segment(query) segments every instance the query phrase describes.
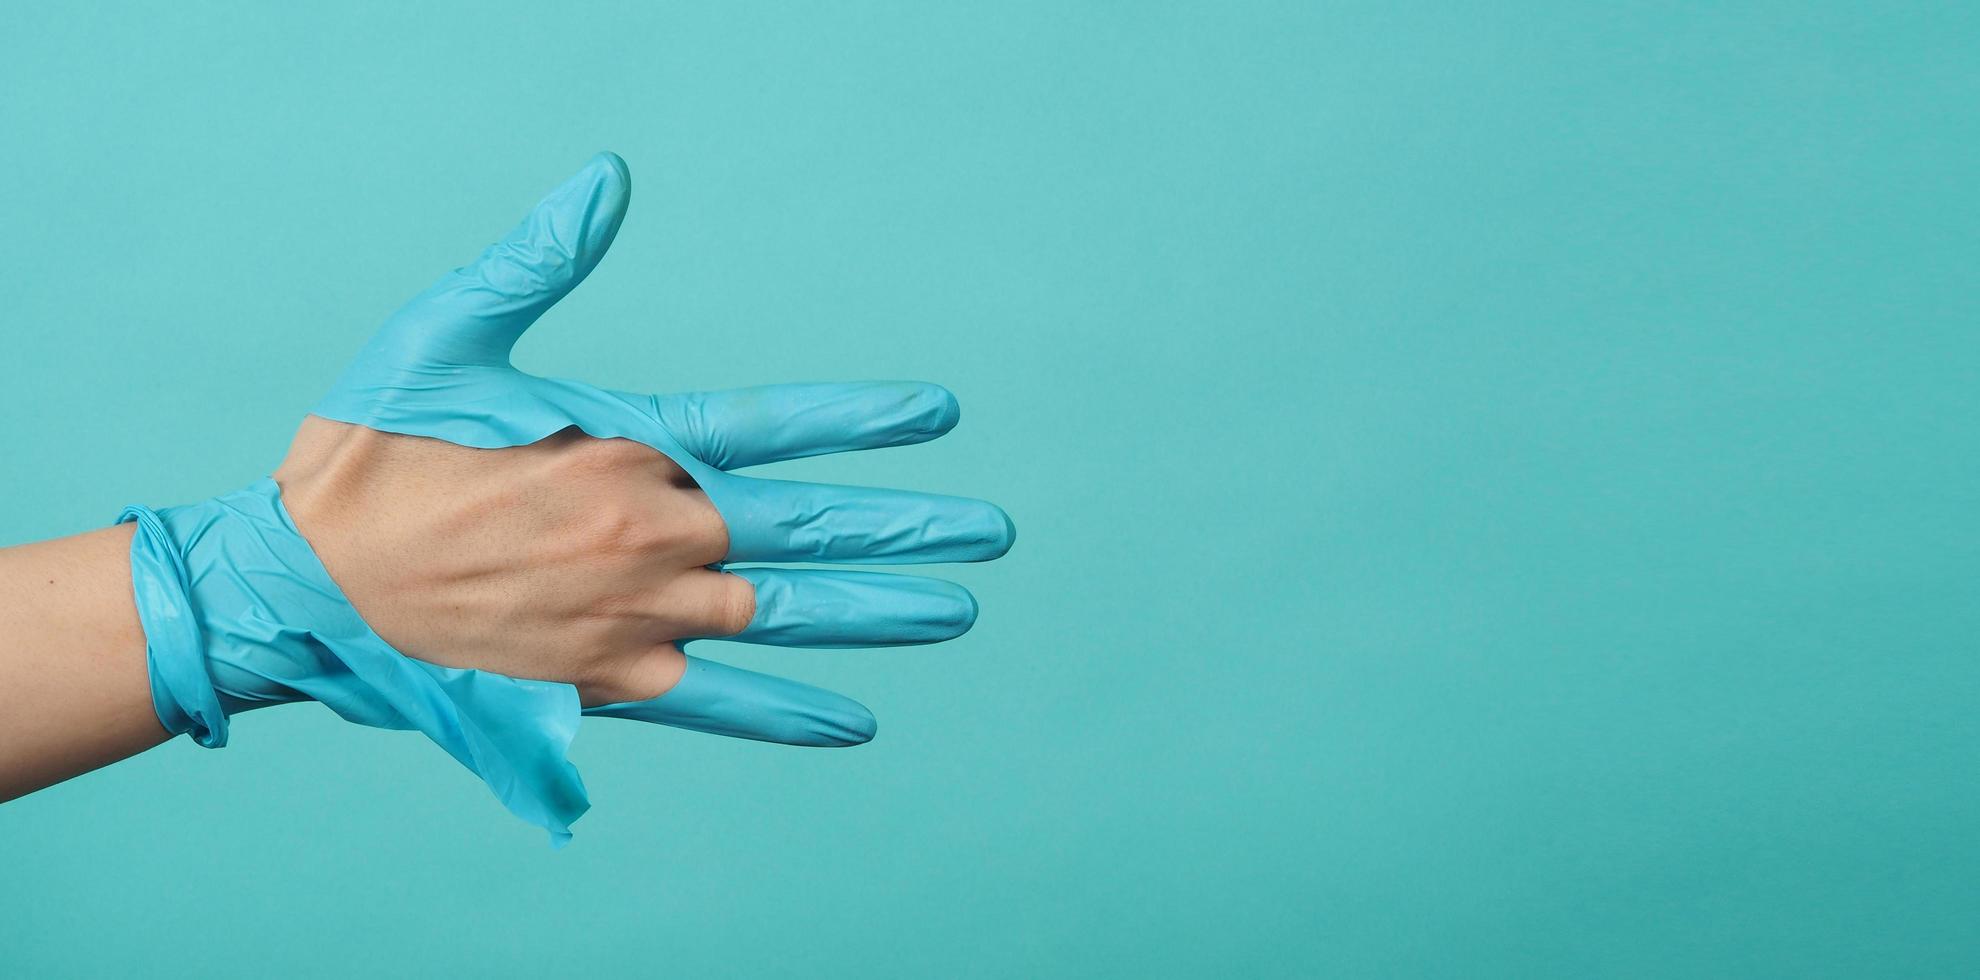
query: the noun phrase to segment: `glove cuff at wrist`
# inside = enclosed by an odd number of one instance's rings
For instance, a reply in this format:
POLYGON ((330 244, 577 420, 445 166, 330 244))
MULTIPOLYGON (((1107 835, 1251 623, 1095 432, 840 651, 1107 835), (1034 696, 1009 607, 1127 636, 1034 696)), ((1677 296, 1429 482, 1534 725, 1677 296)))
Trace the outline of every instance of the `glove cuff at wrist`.
POLYGON ((202 746, 219 747, 227 741, 227 711, 265 704, 314 699, 349 721, 373 727, 419 730, 481 778, 511 811, 548 831, 554 844, 570 839, 569 824, 589 806, 585 790, 567 754, 581 714, 578 694, 571 685, 440 666, 406 657, 370 629, 334 582, 281 504, 279 485, 265 477, 249 487, 193 505, 155 511, 133 505, 119 517, 140 524, 131 549, 134 590, 146 636, 155 709, 167 730, 192 733, 202 746))
POLYGON ((226 745, 228 734, 227 717, 208 671, 200 629, 190 599, 190 582, 184 559, 159 516, 149 508, 135 505, 124 508, 116 523, 136 522, 130 553, 134 598, 145 636, 153 707, 164 728, 171 734, 190 733, 197 744, 214 749, 226 745))

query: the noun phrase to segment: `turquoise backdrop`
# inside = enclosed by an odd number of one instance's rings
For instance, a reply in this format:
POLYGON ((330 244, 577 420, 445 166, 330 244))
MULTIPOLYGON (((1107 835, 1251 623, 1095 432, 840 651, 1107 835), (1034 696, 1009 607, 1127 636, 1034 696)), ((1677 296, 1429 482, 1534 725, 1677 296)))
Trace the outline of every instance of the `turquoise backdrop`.
POLYGON ((420 736, 355 728, 312 705, 245 716, 225 751, 176 744, 0 808, 0 974, 10 977, 699 976, 778 977, 1897 977, 1980 973, 1980 318, 1974 291, 1980 248, 1980 8, 1950 4, 857 3, 48 4, 0 6, 0 458, 6 459, 0 542, 100 527, 125 503, 179 504, 243 486, 272 469, 297 421, 389 310, 483 246, 600 148, 631 162, 635 201, 612 256, 519 347, 520 366, 617 388, 667 390, 792 380, 931 379, 959 393, 965 421, 938 444, 787 466, 788 475, 982 495, 1008 507, 1021 532, 1007 560, 954 572, 984 605, 974 633, 937 648, 807 653, 710 647, 710 653, 847 691, 877 710, 880 738, 856 751, 794 750, 593 719, 574 749, 597 805, 559 853, 420 736))

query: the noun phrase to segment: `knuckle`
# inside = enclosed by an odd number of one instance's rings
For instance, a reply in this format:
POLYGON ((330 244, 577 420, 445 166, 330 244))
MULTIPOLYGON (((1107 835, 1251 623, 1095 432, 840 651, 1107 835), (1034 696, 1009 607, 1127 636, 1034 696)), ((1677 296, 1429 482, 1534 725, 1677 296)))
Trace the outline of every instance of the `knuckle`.
POLYGON ((594 471, 610 471, 638 462, 653 451, 630 440, 619 438, 584 438, 571 449, 571 458, 581 468, 594 471))
POLYGON ((748 627, 755 615, 756 601, 753 587, 745 578, 726 573, 724 587, 717 594, 716 607, 712 612, 711 619, 727 636, 739 633, 748 627))
POLYGON ((598 552, 614 555, 643 555, 666 545, 664 526, 631 508, 609 506, 598 509, 583 523, 580 533, 585 547, 598 552))
POLYGON ((565 477, 600 487, 610 487, 648 480, 656 467, 672 468, 672 463, 662 454, 648 446, 625 438, 596 438, 572 427, 572 438, 556 449, 556 466, 565 477))
POLYGON ((646 653, 630 658, 619 658, 601 665, 579 683, 580 692, 587 707, 616 703, 646 701, 665 693, 678 683, 685 669, 685 658, 676 644, 666 643, 646 653))
POLYGON ((697 494, 698 499, 694 506, 686 507, 679 524, 683 547, 688 554, 689 560, 696 564, 710 564, 725 559, 730 545, 730 537, 726 523, 719 512, 705 497, 697 494))

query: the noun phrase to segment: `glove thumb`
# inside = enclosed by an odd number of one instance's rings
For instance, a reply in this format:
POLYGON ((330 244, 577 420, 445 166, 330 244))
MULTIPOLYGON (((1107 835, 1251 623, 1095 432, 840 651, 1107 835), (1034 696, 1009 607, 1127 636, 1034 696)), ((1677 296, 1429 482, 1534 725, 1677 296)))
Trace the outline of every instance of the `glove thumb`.
POLYGON ((510 233, 484 250, 474 262, 452 271, 392 315, 365 353, 368 359, 381 355, 399 368, 505 365, 516 341, 541 315, 583 281, 609 249, 629 204, 631 183, 628 167, 618 155, 604 151, 546 196, 510 233))

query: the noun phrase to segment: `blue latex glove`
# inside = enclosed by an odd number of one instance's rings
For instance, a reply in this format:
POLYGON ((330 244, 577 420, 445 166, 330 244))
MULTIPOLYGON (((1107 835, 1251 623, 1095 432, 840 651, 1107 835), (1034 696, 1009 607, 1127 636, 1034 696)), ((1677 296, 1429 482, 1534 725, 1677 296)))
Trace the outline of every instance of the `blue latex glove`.
MULTIPOLYGON (((596 266, 620 227, 631 184, 623 160, 603 153, 542 201, 514 232, 395 312, 314 411, 329 419, 480 448, 523 446, 574 425, 593 437, 634 439, 668 456, 695 479, 728 525, 730 562, 914 563, 988 560, 1009 550, 1015 530, 1002 510, 980 501, 938 495, 749 478, 728 471, 778 460, 925 441, 949 431, 960 414, 952 395, 933 385, 899 382, 781 386, 665 396, 632 394, 524 374, 508 362, 519 335, 596 266)), ((124 512, 141 523, 132 547, 134 585, 148 642, 154 702, 167 730, 191 732, 203 746, 225 744, 228 714, 260 704, 314 699, 361 725, 421 730, 484 780, 512 811, 564 840, 587 804, 583 785, 565 755, 580 713, 576 690, 567 685, 443 667, 404 657, 379 638, 350 606, 284 510, 273 480, 191 507, 124 512)), ((758 611, 737 641, 805 646, 874 645, 875 625, 975 618, 974 601, 944 582, 850 571, 739 568, 755 587, 758 611)), ((595 707, 584 711, 740 737, 805 745, 858 745, 874 734, 872 713, 848 698, 805 685, 690 657, 679 684, 653 700, 595 707)), ((932 637, 902 626, 887 642, 925 642, 932 637)))

